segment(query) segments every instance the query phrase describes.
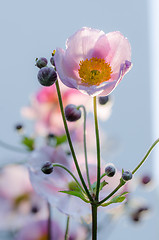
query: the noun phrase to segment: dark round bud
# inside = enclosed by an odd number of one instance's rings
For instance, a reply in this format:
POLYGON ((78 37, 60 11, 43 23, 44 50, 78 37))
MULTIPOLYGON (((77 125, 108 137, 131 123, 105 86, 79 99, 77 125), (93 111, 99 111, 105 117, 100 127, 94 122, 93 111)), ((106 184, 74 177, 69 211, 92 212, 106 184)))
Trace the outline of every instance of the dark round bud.
POLYGON ((35 205, 34 204, 31 208, 31 213, 35 214, 39 212, 39 207, 35 205))
POLYGON ((46 58, 42 57, 41 58, 37 60, 36 65, 37 67, 41 69, 42 68, 46 66, 48 62, 46 58))
POLYGON ((66 153, 69 157, 71 154, 72 153, 68 150, 67 149, 66 153))
POLYGON ((143 176, 141 180, 142 184, 146 185, 147 184, 151 182, 151 177, 149 176, 143 176))
POLYGON ((46 138, 47 144, 53 147, 55 147, 57 142, 56 134, 55 136, 53 133, 49 133, 46 138))
POLYGON ((50 132, 47 136, 47 138, 51 139, 54 138, 55 138, 55 134, 51 133, 50 132))
POLYGON ((15 124, 15 128, 18 132, 19 131, 23 129, 23 125, 21 124, 17 124, 16 126, 15 124))
POLYGON ((74 105, 72 104, 70 104, 66 106, 65 111, 65 115, 67 120, 71 122, 77 121, 77 120, 81 118, 81 111, 80 109, 76 109, 78 108, 74 105))
POLYGON ((116 170, 114 166, 112 165, 110 165, 106 167, 105 170, 105 174, 109 177, 113 177, 115 174, 116 170))
POLYGON ((37 76, 39 81, 41 85, 46 86, 50 86, 54 84, 57 79, 57 75, 54 69, 52 68, 46 67, 44 67, 40 69, 37 76))
POLYGON ((99 98, 99 104, 104 105, 109 101, 109 97, 107 96, 102 96, 100 97, 99 98))
POLYGON ((124 171, 122 174, 122 179, 125 181, 131 180, 132 178, 132 173, 129 171, 124 171))
POLYGON ((53 55, 50 59, 50 63, 54 66, 55 66, 55 63, 53 55))
POLYGON ((41 169, 44 174, 51 174, 53 171, 53 167, 51 162, 46 162, 42 167, 41 169))

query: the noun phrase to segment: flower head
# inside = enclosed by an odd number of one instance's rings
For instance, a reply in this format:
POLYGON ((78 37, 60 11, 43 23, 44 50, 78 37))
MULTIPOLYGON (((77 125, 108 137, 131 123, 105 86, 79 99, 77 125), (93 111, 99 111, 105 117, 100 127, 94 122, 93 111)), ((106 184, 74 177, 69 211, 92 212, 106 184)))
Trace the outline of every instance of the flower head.
POLYGON ((54 57, 56 69, 61 80, 66 86, 80 90, 80 91, 89 95, 95 96, 99 94, 106 95, 110 94, 115 88, 121 80, 131 67, 131 48, 128 40, 121 33, 117 31, 106 34, 102 31, 85 27, 78 31, 66 41, 66 51, 59 48, 57 49, 54 57))

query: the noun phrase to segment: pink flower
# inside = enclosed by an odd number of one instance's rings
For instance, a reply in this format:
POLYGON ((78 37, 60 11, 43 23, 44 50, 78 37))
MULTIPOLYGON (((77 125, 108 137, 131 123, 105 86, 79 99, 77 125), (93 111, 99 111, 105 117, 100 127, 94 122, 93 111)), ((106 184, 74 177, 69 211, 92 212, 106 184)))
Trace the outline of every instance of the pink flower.
MULTIPOLYGON (((41 135, 46 135, 51 132, 55 134, 56 135, 65 134, 64 129, 57 95, 55 85, 54 85, 50 87, 43 87, 36 93, 32 97, 30 106, 22 108, 22 115, 29 119, 35 120, 35 132, 41 135)), ((65 107, 69 104, 74 103, 72 104, 78 105, 85 104, 90 105, 90 100, 88 96, 83 97, 83 94, 80 93, 73 89, 68 88, 62 84, 60 86, 61 89, 64 107, 65 107)), ((76 127, 81 123, 80 119, 76 124, 68 124, 71 131, 75 131, 76 127)))
MULTIPOLYGON (((54 148, 46 146, 32 152, 28 164, 30 177, 33 187, 36 192, 47 200, 51 205, 55 207, 61 212, 67 215, 71 215, 75 218, 86 217, 91 213, 90 204, 84 202, 79 198, 64 193, 58 192, 60 191, 67 190, 65 191, 71 190, 74 183, 74 179, 64 170, 55 166, 52 173, 47 175, 40 170, 44 163, 49 162, 55 163, 60 163, 66 166, 76 177, 80 181, 77 175, 74 164, 71 164, 70 160, 66 158, 61 148, 54 148)), ((117 172, 113 178, 110 178, 106 176, 102 179, 110 184, 106 185, 100 193, 100 199, 105 197, 118 185, 120 181, 121 173, 117 172)), ((93 164, 96 158, 89 156, 89 166, 90 180, 92 185, 96 180, 96 166, 93 164)), ((78 157, 78 161, 81 169, 82 174, 87 184, 87 180, 85 166, 83 159, 78 157)), ((101 168, 104 169, 104 167, 101 168)))
POLYGON ((93 96, 100 94, 107 95, 111 93, 119 83, 123 77, 128 71, 131 67, 131 48, 128 40, 119 32, 111 32, 107 34, 100 30, 83 27, 68 39, 66 43, 66 52, 62 49, 58 48, 55 54, 55 63, 58 75, 63 83, 68 87, 77 89, 86 94, 93 96))
MULTIPOLYGON (((43 220, 40 221, 34 222, 33 222, 25 226, 17 235, 16 240, 38 240, 47 239, 48 237, 48 232, 47 221, 43 220)), ((64 234, 60 227, 56 222, 52 222, 52 236, 51 240, 57 239, 62 240, 64 234)))

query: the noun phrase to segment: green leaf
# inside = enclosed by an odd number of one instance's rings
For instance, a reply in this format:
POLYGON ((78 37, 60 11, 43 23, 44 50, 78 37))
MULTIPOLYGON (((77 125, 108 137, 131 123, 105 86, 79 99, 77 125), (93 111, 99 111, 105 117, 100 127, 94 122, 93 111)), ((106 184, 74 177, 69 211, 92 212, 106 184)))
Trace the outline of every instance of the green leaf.
POLYGON ((34 150, 35 140, 34 138, 30 138, 26 136, 23 136, 22 140, 21 141, 22 144, 26 146, 28 151, 33 151, 34 150))
POLYGON ((85 197, 82 192, 78 190, 79 191, 58 191, 60 192, 68 194, 74 196, 81 198, 84 202, 89 203, 89 202, 85 197))
POLYGON ((65 135, 61 135, 63 136, 55 136, 56 140, 56 146, 60 145, 66 142, 67 140, 67 136, 65 135))
POLYGON ((104 179, 104 181, 100 183, 100 186, 99 191, 101 191, 102 190, 104 186, 108 184, 108 181, 107 183, 104 179))
POLYGON ((124 192, 119 196, 123 196, 129 193, 130 192, 124 192))
POLYGON ((116 196, 109 201, 101 205, 102 206, 104 207, 114 203, 119 203, 124 201, 126 197, 122 195, 117 195, 119 196, 116 196))
MULTIPOLYGON (((101 182, 100 185, 99 191, 101 191, 102 190, 104 186, 108 184, 108 182, 106 182, 105 180, 101 182)), ((94 182, 91 187, 92 187, 93 192, 97 191, 96 190, 96 188, 97 182, 94 182)))

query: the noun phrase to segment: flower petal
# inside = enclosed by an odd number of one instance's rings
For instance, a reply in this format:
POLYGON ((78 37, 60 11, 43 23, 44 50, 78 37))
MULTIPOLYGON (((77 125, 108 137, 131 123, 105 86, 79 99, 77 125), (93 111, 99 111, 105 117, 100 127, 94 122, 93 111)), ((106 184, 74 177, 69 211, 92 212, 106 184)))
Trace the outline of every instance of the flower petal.
POLYGON ((110 45, 107 37, 105 34, 101 36, 97 41, 92 51, 91 59, 93 57, 102 58, 100 59, 105 59, 108 54, 110 50, 110 45))
MULTIPOLYGON (((62 60, 64 72, 71 78, 75 78, 76 80, 80 80, 78 73, 79 66, 79 62, 86 59, 87 58, 91 58, 92 54, 92 50, 93 50, 96 44, 96 43, 100 37, 105 36, 104 32, 99 30, 84 27, 78 31, 67 40, 66 45, 66 51, 64 55, 63 56, 63 60, 62 60)), ((101 39, 99 45, 103 45, 101 39)), ((96 45, 96 52, 98 51, 99 53, 99 47, 98 50, 96 45)), ((56 63, 56 58, 55 61, 56 63)))
POLYGON ((106 82, 102 84, 99 86, 94 85, 90 86, 84 86, 82 85, 78 86, 78 90, 85 94, 87 94, 93 97, 94 96, 96 96, 100 94, 101 95, 108 95, 112 92, 116 85, 117 81, 113 81, 111 82, 106 82))
POLYGON ((106 61, 110 63, 111 67, 112 67, 113 73, 119 73, 121 64, 125 63, 126 59, 128 61, 130 61, 131 57, 131 47, 129 42, 128 39, 123 36, 120 32, 116 31, 117 32, 112 32, 105 35, 107 36, 110 46, 110 50, 106 58, 106 61))
POLYGON ((63 63, 64 55, 64 50, 62 49, 56 49, 56 52, 54 57, 55 61, 55 65, 59 76, 61 81, 67 86, 71 88, 77 88, 77 84, 76 80, 70 77, 68 77, 68 73, 67 69, 64 65, 63 63))

